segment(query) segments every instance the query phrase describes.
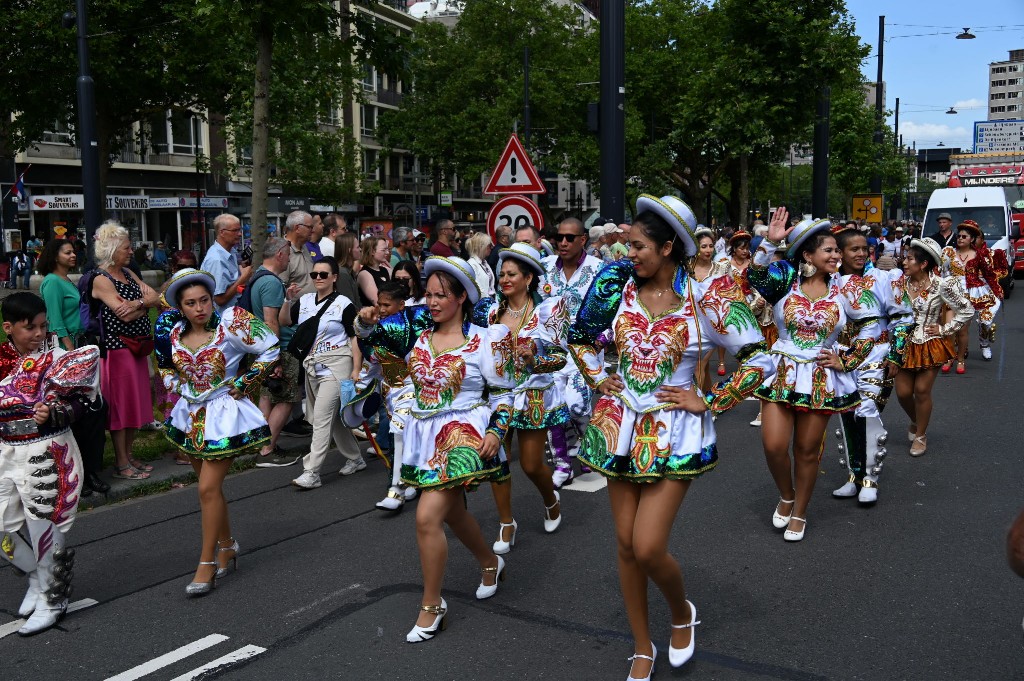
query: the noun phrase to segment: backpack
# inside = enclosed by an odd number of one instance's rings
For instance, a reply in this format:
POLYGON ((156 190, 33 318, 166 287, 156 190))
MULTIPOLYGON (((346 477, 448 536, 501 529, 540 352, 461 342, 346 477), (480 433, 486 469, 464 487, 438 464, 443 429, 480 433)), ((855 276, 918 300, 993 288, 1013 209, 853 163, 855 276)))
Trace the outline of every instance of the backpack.
POLYGON ((265 276, 271 275, 277 277, 275 273, 267 269, 263 269, 255 273, 241 294, 236 304, 237 307, 240 307, 262 319, 262 309, 258 315, 253 308, 252 299, 252 292, 254 284, 260 279, 265 276))
POLYGON ((77 286, 80 296, 79 314, 82 332, 89 344, 98 344, 102 336, 101 316, 97 301, 93 298, 92 291, 93 282, 99 271, 94 269, 84 273, 78 282, 77 286))

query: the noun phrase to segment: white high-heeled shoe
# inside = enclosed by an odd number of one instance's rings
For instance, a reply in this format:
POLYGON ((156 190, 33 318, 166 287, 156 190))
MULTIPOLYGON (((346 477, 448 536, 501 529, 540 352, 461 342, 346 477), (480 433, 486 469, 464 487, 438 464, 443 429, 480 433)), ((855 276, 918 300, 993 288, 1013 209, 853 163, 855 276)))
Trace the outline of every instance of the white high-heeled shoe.
POLYGON ((627 681, 650 681, 652 675, 654 670, 654 664, 657 657, 657 647, 652 643, 652 655, 650 656, 637 653, 626 659, 632 663, 635 659, 645 659, 651 661, 651 668, 646 677, 632 677, 631 675, 627 676, 627 681))
MULTIPOLYGON (((677 668, 682 666, 692 658, 695 648, 695 632, 691 630, 690 643, 684 648, 676 648, 672 646, 670 634, 669 655, 669 661, 671 666, 677 668)), ((701 623, 697 618, 697 612, 695 607, 688 599, 686 602, 690 610, 690 623, 679 625, 672 624, 671 629, 682 629, 693 628, 701 623)))
POLYGON ((555 492, 556 502, 550 506, 545 506, 545 512, 544 529, 546 533, 551 533, 557 530, 561 523, 563 517, 560 506, 560 496, 557 490, 555 492), (550 518, 550 511, 556 507, 554 506, 559 506, 559 514, 557 518, 553 519, 550 518))
POLYGON ((791 520, 796 520, 803 523, 803 527, 798 531, 787 529, 784 533, 784 540, 791 542, 797 542, 802 540, 804 536, 807 522, 805 519, 794 516, 792 516, 791 520))
POLYGON ((795 500, 785 500, 780 497, 779 501, 773 514, 772 520, 774 528, 781 529, 787 527, 792 514, 792 511, 789 516, 780 514, 778 508, 779 504, 795 504, 795 500))
POLYGON ((499 536, 492 546, 492 550, 495 554, 502 555, 509 553, 512 546, 514 546, 518 527, 517 522, 513 519, 512 523, 499 523, 499 536), (513 531, 509 541, 503 540, 503 530, 508 527, 512 527, 513 531))
POLYGON ((416 625, 407 633, 406 640, 410 643, 414 643, 423 642, 431 639, 440 631, 446 630, 447 622, 446 615, 448 610, 446 601, 442 597, 440 605, 421 606, 420 610, 435 615, 435 619, 429 627, 423 627, 416 625))
POLYGON ((497 556, 499 564, 495 567, 485 568, 480 569, 484 573, 495 572, 495 581, 493 585, 485 585, 482 580, 476 591, 476 599, 483 600, 492 597, 497 591, 499 582, 504 581, 505 577, 505 563, 501 556, 497 556))

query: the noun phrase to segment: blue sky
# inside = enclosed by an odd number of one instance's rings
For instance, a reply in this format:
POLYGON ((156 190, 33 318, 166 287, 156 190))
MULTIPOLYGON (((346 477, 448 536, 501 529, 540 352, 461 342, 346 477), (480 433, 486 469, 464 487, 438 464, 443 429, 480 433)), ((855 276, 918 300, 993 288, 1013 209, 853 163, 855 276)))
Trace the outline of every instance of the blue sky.
MULTIPOLYGON (((987 120, 988 67, 991 62, 1006 61, 1010 49, 1024 49, 1024 0, 899 0, 845 0, 861 41, 872 47, 871 55, 863 64, 864 79, 874 81, 877 73, 878 16, 886 16, 883 78, 886 83, 886 110, 893 111, 896 97, 900 98, 900 131, 907 146, 916 141, 917 148, 933 147, 942 141, 947 147, 971 147, 975 121, 987 120), (973 40, 956 40, 954 36, 965 27, 978 37, 973 40), (944 113, 951 105, 959 112, 955 116, 944 113)), ((889 125, 895 123, 890 114, 889 125)))

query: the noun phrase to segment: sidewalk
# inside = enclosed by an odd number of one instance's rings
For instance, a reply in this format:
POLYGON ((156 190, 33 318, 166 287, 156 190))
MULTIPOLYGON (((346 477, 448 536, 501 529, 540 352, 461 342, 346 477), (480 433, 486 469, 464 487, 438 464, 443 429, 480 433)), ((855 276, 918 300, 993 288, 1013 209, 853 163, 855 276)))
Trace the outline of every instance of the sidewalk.
MULTIPOLYGON (((154 467, 149 478, 142 480, 125 480, 112 477, 112 469, 108 468, 100 473, 100 477, 111 485, 108 494, 95 493, 80 500, 79 510, 83 511, 129 499, 156 493, 194 483, 196 476, 191 466, 179 465, 171 457, 162 457, 159 459, 146 462, 154 467)), ((311 435, 300 436, 282 432, 278 443, 286 452, 301 455, 308 453, 310 447, 311 435)), ((232 468, 232 473, 255 467, 256 454, 250 454, 236 458, 232 468)), ((168 452, 173 448, 168 443, 168 452)), ((366 441, 358 440, 361 444, 366 441)))

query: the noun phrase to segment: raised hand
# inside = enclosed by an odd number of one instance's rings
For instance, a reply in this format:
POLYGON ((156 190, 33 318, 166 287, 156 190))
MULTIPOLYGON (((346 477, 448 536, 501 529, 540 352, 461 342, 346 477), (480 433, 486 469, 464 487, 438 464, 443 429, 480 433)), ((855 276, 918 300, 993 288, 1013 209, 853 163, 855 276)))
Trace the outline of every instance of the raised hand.
POLYGON ((767 238, 772 241, 777 242, 785 240, 793 228, 788 226, 789 216, 788 210, 784 207, 778 207, 774 213, 768 227, 767 238))

